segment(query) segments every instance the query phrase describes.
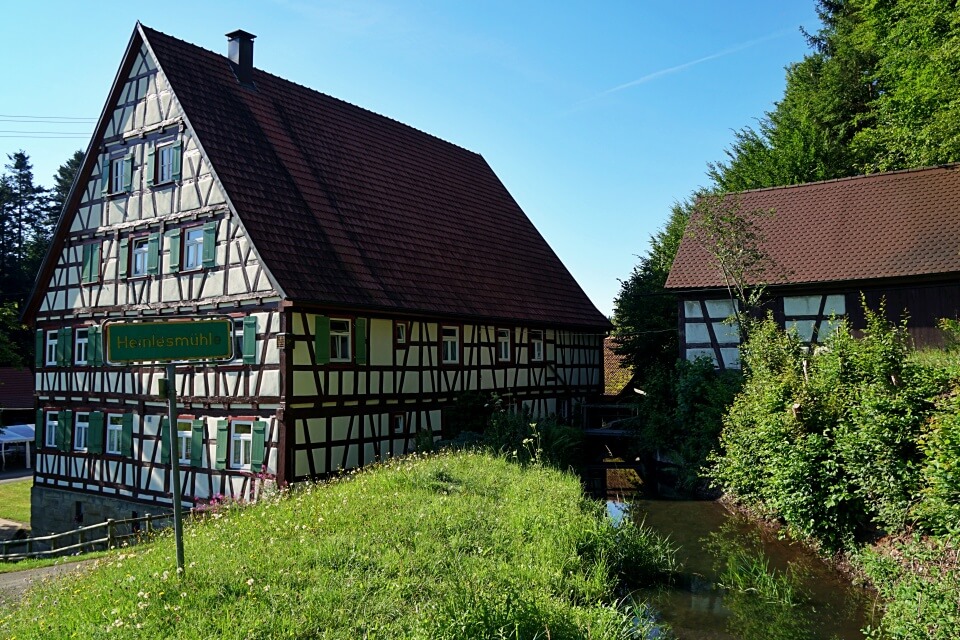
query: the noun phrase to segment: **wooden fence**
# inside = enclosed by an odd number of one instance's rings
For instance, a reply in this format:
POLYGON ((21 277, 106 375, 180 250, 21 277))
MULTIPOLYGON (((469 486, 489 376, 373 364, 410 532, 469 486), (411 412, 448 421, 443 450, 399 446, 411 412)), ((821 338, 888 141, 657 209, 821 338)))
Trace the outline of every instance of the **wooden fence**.
POLYGON ((122 542, 151 536, 155 529, 154 522, 158 520, 173 519, 173 513, 166 513, 119 520, 109 519, 103 522, 52 535, 14 540, 0 541, 0 561, 13 561, 34 558, 80 553, 86 549, 93 550, 100 544, 106 549, 118 546, 122 542), (25 551, 14 553, 9 550, 18 547, 26 547, 25 551), (97 537, 97 533, 105 529, 105 536, 97 537), (145 530, 141 529, 141 523, 145 523, 145 530))

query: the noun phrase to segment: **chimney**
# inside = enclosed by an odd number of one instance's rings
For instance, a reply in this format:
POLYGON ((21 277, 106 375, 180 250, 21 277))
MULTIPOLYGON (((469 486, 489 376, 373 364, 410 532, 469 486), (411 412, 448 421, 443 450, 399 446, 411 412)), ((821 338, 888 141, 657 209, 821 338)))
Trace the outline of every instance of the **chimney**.
POLYGON ((242 30, 237 30, 226 35, 228 39, 228 55, 233 70, 240 84, 249 87, 253 87, 253 41, 256 36, 242 30))

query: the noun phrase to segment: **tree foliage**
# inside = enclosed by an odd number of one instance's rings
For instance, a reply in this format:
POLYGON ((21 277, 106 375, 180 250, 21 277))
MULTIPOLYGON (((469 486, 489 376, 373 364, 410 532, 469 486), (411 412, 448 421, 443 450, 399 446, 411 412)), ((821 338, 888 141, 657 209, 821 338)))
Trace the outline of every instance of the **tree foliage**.
POLYGON ((621 281, 621 289, 615 301, 613 320, 617 342, 617 352, 625 356, 630 367, 637 371, 671 366, 677 355, 677 298, 663 289, 693 207, 693 200, 674 204, 669 218, 664 227, 651 237, 648 251, 640 259, 627 280, 621 281))

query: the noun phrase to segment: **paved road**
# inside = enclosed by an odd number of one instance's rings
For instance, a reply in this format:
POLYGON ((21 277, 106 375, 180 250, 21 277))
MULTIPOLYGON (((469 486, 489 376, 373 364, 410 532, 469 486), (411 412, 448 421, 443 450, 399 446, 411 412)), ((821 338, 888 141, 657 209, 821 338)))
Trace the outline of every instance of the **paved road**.
POLYGON ((0 603, 11 602, 20 598, 29 587, 36 582, 43 579, 75 572, 83 571, 85 567, 96 560, 77 561, 54 566, 0 574, 0 603))

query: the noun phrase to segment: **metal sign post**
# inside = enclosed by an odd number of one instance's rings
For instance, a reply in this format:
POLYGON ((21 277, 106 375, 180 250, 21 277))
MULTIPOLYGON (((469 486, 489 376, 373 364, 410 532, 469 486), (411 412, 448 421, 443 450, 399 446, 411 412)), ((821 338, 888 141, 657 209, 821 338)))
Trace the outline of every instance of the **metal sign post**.
POLYGON ((177 573, 182 576, 185 572, 182 527, 182 496, 179 461, 179 439, 175 371, 177 363, 192 364, 210 364, 233 359, 232 319, 224 317, 179 318, 153 321, 109 321, 103 325, 103 332, 105 361, 111 365, 166 363, 166 378, 160 392, 168 399, 168 430, 171 471, 171 484, 174 518, 174 532, 176 545, 177 573))
POLYGON ((182 534, 182 497, 179 464, 179 434, 177 424, 177 404, 175 378, 175 364, 169 362, 166 367, 168 399, 169 425, 168 431, 172 481, 174 521, 174 532, 176 544, 177 569, 179 575, 183 575, 185 570, 184 565, 184 554, 182 534))

